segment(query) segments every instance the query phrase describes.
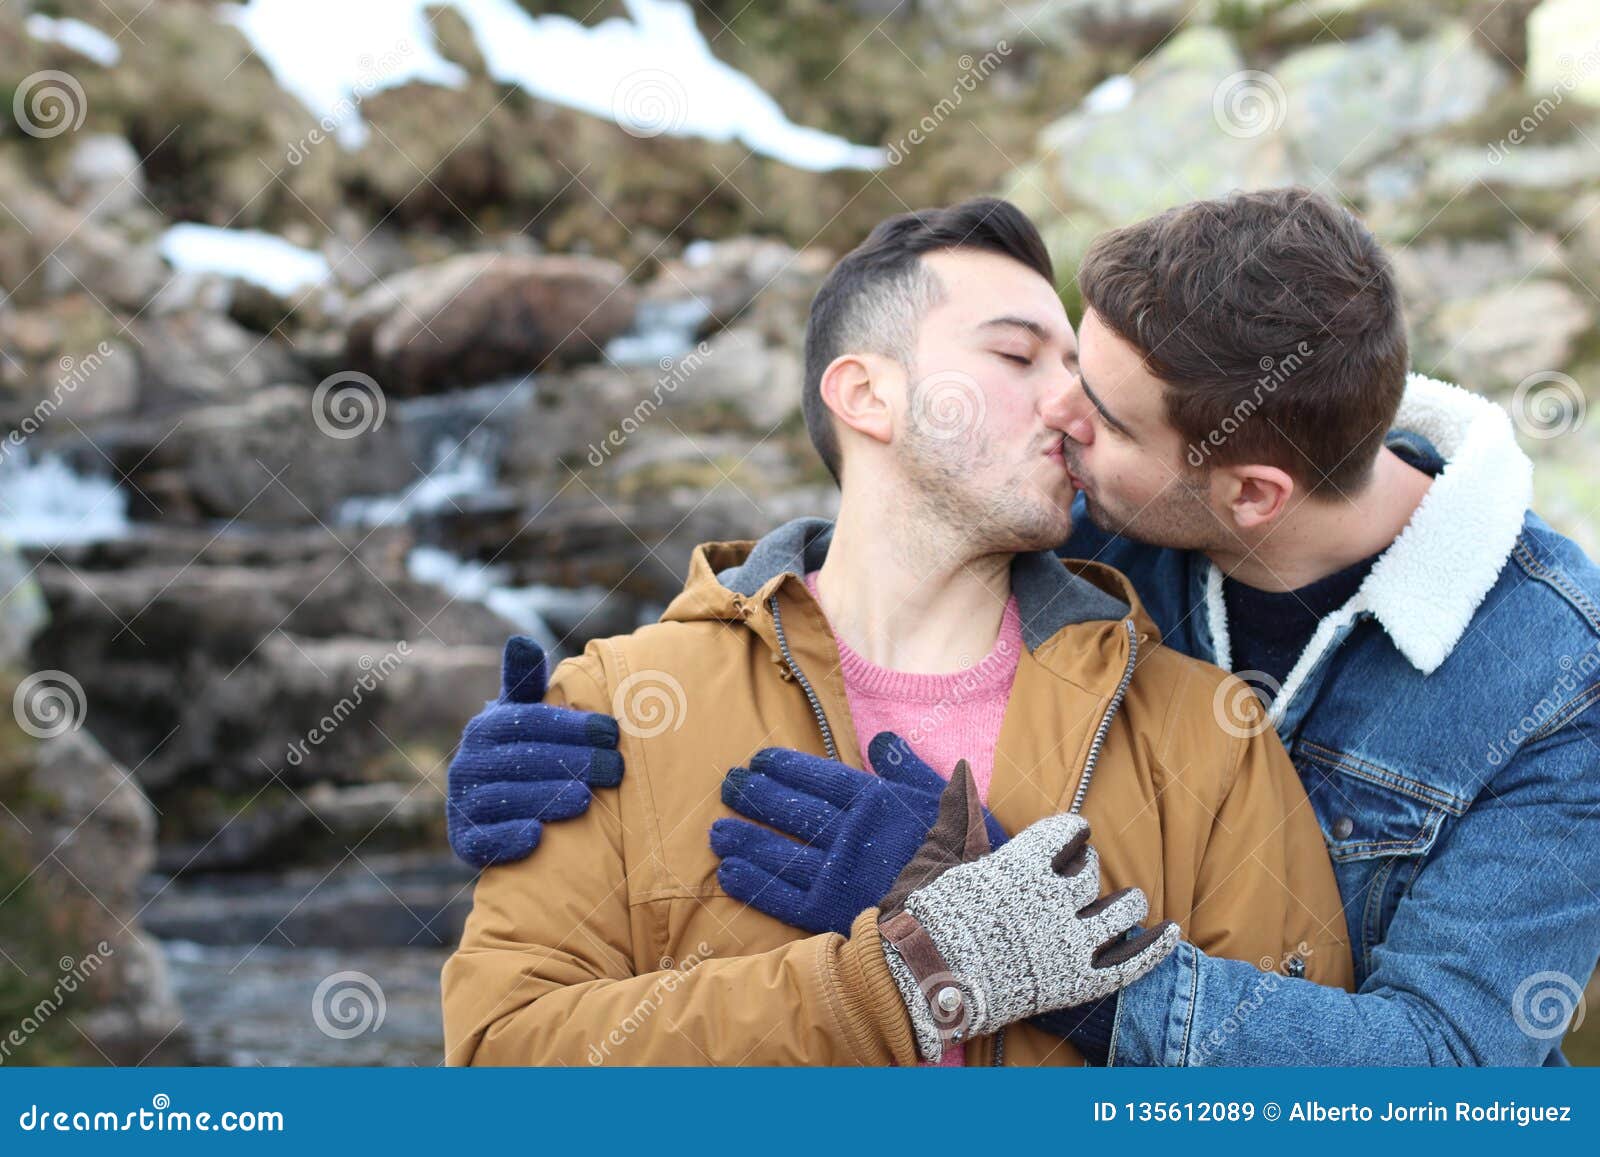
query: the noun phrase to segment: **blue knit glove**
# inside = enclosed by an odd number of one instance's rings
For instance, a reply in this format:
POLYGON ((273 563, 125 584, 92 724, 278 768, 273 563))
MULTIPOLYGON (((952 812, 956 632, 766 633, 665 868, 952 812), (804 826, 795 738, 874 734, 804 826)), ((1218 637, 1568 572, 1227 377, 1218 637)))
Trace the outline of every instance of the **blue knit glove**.
MULTIPOLYGON (((775 832, 746 820, 718 819, 711 828, 711 848, 722 859, 717 878, 726 893, 788 924, 810 931, 849 933, 852 922, 864 910, 878 904, 926 838, 935 819, 946 782, 897 735, 885 731, 874 738, 867 753, 876 776, 827 759, 779 747, 758 751, 747 768, 733 768, 723 782, 722 799, 735 812, 779 830, 775 832)), ((1004 844, 1007 836, 987 810, 984 816, 993 846, 1004 844)))
POLYGON ((468 723, 447 775, 447 824, 449 843, 457 856, 478 868, 524 859, 539 843, 544 822, 568 819, 584 813, 591 800, 591 788, 618 786, 623 770, 617 722, 607 715, 543 705, 548 684, 546 655, 533 639, 520 635, 508 639, 503 656, 501 695, 468 723))

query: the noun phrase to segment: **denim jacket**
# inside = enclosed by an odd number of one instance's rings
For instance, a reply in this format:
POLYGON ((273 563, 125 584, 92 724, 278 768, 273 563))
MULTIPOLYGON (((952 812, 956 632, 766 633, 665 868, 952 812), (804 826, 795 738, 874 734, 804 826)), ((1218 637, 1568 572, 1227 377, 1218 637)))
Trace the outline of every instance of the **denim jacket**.
MULTIPOLYGON (((1188 944, 1120 996, 1110 1063, 1157 1065, 1565 1064, 1558 1045, 1600 954, 1600 641, 1600 567, 1530 511, 1531 465, 1517 446, 1505 411, 1461 389, 1412 374, 1389 446, 1436 480, 1406 529, 1383 554, 1351 602, 1323 620, 1279 691, 1270 715, 1295 763, 1323 830, 1345 905, 1359 988, 1350 994, 1243 963, 1207 957, 1188 944)), ((1103 533, 1089 523, 1079 503, 1073 535, 1061 553, 1111 563, 1130 577, 1168 645, 1227 668, 1230 661, 1222 576, 1203 554, 1142 545, 1103 533)))

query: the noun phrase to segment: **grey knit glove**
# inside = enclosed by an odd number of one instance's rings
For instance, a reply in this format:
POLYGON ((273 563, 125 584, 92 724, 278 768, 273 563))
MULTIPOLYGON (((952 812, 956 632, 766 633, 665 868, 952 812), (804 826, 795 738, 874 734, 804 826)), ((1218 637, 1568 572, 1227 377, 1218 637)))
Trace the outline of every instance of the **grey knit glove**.
POLYGON ((892 889, 880 919, 888 962, 911 1016, 922 1057, 937 1061, 947 1046, 985 1035, 1031 1016, 1102 999, 1145 975, 1173 951, 1179 940, 1179 928, 1171 922, 1128 936, 1149 915, 1145 894, 1130 888, 1102 898, 1098 855, 1088 843, 1089 824, 1074 813, 1051 816, 1029 827, 997 851, 974 859, 979 843, 987 848, 970 773, 960 764, 942 803, 940 819, 907 871, 916 887, 892 889))

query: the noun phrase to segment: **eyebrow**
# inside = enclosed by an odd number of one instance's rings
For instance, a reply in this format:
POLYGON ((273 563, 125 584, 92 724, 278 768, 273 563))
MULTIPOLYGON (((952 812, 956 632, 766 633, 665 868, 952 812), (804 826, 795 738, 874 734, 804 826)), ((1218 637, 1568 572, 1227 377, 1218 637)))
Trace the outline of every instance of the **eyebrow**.
POLYGON ((1011 315, 1007 315, 990 319, 981 323, 978 328, 982 329, 994 327, 1012 327, 1026 330, 1042 341, 1049 341, 1051 337, 1051 332, 1047 327, 1036 321, 1029 319, 1011 315))
POLYGON ((1092 389, 1080 370, 1079 375, 1079 382, 1085 394, 1107 424, 1123 436, 1134 441, 1138 441, 1136 437, 1128 427, 1113 416, 1096 393, 1092 389))

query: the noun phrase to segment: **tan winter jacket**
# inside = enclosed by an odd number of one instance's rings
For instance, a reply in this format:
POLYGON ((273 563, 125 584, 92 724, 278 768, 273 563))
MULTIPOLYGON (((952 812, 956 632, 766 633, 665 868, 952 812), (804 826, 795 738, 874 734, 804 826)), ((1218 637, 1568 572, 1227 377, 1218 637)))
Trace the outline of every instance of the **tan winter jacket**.
MULTIPOLYGON (((708 835, 713 820, 732 814, 719 798, 724 775, 764 746, 789 746, 861 765, 833 635, 800 576, 825 558, 831 524, 798 519, 756 543, 709 544, 696 549, 686 586, 658 623, 590 646, 554 673, 547 702, 618 715, 626 770, 620 788, 600 791, 583 817, 550 825, 532 857, 482 873, 463 939, 442 975, 447 1062, 454 1064, 916 1064, 909 1017, 885 964, 873 908, 858 918, 851 936, 804 934, 722 893, 708 835)), ((1208 953, 1273 966, 1297 954, 1314 982, 1349 988, 1353 978, 1344 914, 1320 830, 1287 754, 1237 679, 1161 646, 1127 579, 1111 568, 1038 554, 1018 556, 1011 570, 1026 642, 998 742, 989 806, 1008 833, 1079 802, 1100 853, 1105 890, 1136 884, 1150 898, 1150 920, 1175 919, 1190 942, 1208 953)), ((1082 1064, 1071 1044, 1024 1023, 967 1047, 967 1064, 1082 1064)))

